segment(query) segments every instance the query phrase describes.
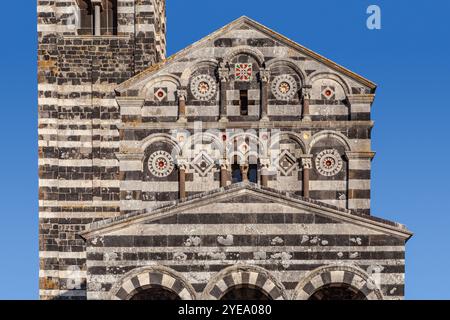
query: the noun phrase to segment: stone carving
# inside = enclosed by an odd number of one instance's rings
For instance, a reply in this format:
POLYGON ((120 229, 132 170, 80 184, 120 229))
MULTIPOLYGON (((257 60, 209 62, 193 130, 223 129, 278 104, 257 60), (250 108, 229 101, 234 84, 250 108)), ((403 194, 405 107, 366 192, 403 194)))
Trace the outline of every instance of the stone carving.
POLYGON ((169 176, 173 172, 174 168, 174 161, 172 157, 168 152, 160 150, 155 152, 149 157, 148 164, 149 171, 155 176, 160 178, 169 176))
POLYGON ((312 169, 312 162, 311 158, 303 158, 301 159, 302 163, 302 167, 305 169, 312 169))
POLYGON ((191 91, 196 99, 205 101, 209 100, 213 98, 217 91, 217 87, 216 82, 211 76, 206 74, 196 76, 191 83, 191 91))
POLYGON ((251 63, 239 63, 235 64, 235 80, 238 81, 250 82, 253 78, 253 64, 251 63))
POLYGON ((275 97, 280 100, 290 100, 294 97, 298 90, 297 82, 296 81, 292 76, 288 75, 280 75, 282 76, 278 76, 273 80, 272 85, 272 92, 275 97))
POLYGON ((319 173, 324 176, 328 176, 328 177, 337 175, 341 171, 343 167, 343 162, 342 158, 337 150, 333 149, 324 150, 317 155, 315 162, 316 168, 319 173))

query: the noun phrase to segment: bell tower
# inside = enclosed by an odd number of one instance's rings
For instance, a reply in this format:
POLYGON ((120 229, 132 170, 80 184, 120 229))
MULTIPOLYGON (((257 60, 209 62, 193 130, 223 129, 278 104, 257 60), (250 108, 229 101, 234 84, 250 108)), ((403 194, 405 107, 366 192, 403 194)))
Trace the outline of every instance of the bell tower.
POLYGON ((150 66, 163 60, 166 54, 166 23, 165 0, 38 0, 38 98, 39 120, 39 194, 40 298, 45 299, 86 299, 86 256, 83 240, 75 235, 89 223, 118 215, 120 211, 120 189, 118 184, 119 168, 115 154, 119 149, 119 133, 117 126, 120 121, 119 108, 115 99, 115 87, 150 66))

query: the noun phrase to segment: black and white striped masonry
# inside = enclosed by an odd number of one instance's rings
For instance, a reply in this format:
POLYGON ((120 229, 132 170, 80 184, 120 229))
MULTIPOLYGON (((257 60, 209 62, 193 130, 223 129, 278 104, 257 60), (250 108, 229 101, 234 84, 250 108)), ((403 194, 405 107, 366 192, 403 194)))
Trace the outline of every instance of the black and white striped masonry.
POLYGON ((404 295, 405 243, 412 234, 404 226, 371 216, 370 207, 371 150, 371 110, 376 88, 375 84, 246 17, 242 17, 169 58, 165 59, 165 0, 48 0, 38 0, 39 175, 40 293, 41 299, 135 299, 139 298, 224 299, 232 297, 264 297, 268 299, 402 299, 404 295), (86 30, 70 24, 79 12, 91 12, 98 19, 110 16, 104 12, 112 9, 114 18, 113 34, 86 35, 86 30))

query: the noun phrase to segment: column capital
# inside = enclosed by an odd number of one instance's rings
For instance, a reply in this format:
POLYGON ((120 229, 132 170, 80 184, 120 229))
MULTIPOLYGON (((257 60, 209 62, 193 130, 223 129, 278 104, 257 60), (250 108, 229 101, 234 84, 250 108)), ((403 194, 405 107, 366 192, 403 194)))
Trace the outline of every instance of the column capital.
POLYGON ((312 157, 303 157, 305 158, 301 158, 301 164, 304 170, 305 169, 312 169, 312 157))
POLYGON ((270 70, 266 69, 260 69, 259 76, 260 81, 264 83, 268 83, 270 81, 270 77, 271 73, 270 70))
POLYGON ((259 161, 262 168, 264 168, 269 169, 271 164, 271 162, 269 158, 260 158, 259 161))
POLYGON ((223 67, 219 67, 217 71, 217 74, 220 82, 228 82, 230 77, 230 71, 228 67, 222 66, 223 67))
POLYGON ((301 92, 303 100, 304 99, 310 99, 311 97, 312 86, 308 85, 310 86, 303 86, 301 92))
POLYGON ((187 159, 181 158, 183 159, 177 159, 177 164, 180 170, 185 170, 185 171, 187 170, 189 165, 189 161, 187 159))
POLYGON ((103 0, 91 0, 91 4, 94 6, 98 6, 97 5, 101 7, 103 10, 103 0))
POLYGON ((187 99, 187 90, 185 88, 181 88, 176 91, 176 92, 178 99, 186 101, 187 99))
POLYGON ((228 159, 221 159, 220 158, 219 163, 221 170, 229 170, 230 166, 230 163, 228 159))

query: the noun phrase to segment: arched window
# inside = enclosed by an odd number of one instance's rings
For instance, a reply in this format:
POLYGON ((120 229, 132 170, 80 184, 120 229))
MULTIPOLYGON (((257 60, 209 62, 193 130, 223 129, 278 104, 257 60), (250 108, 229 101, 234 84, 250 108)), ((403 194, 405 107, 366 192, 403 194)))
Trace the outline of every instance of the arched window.
POLYGON ((101 34, 104 35, 117 35, 117 0, 109 0, 105 1, 104 7, 101 14, 101 34))
POLYGON ((81 35, 117 35, 117 0, 110 0, 102 1, 100 7, 100 2, 96 2, 93 4, 91 0, 79 0, 80 14, 80 28, 78 33, 81 35), (100 29, 96 31, 96 25, 99 25, 100 29), (96 11, 95 6, 99 6, 96 11))
POLYGON ((80 2, 79 0, 80 14, 80 28, 78 33, 81 35, 93 35, 93 8, 90 0, 81 0, 80 2))
POLYGON ((235 163, 236 164, 232 164, 232 183, 238 183, 243 181, 242 173, 241 172, 241 168, 239 164, 235 163))

